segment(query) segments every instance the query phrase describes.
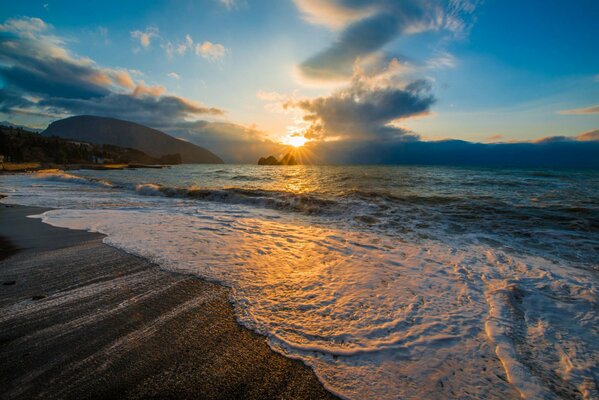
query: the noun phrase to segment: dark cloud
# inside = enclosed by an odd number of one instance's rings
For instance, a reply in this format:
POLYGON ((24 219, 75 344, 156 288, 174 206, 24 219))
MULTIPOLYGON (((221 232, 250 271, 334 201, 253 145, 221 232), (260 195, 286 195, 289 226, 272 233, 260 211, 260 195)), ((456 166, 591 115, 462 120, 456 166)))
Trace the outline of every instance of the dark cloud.
POLYGON ((8 87, 24 91, 30 94, 54 97, 77 98, 90 98, 103 96, 111 93, 105 84, 106 80, 101 72, 89 65, 76 63, 71 60, 47 57, 39 58, 31 54, 32 47, 27 39, 18 42, 18 46, 14 47, 15 40, 0 36, 0 76, 8 87))
POLYGON ((539 143, 516 143, 486 144, 452 140, 434 142, 416 141, 377 142, 353 141, 346 141, 330 143, 323 142, 310 144, 310 153, 318 155, 332 164, 388 164, 421 165, 474 166, 499 167, 599 168, 599 141, 583 142, 571 138, 567 140, 546 141, 539 143))
POLYGON ((220 109, 203 107, 176 96, 149 96, 145 95, 137 97, 129 94, 122 94, 113 93, 99 98, 85 99, 50 98, 39 101, 36 105, 58 112, 63 111, 75 115, 80 114, 102 116, 124 119, 152 126, 167 126, 185 118, 201 114, 221 115, 223 113, 220 109))
POLYGON ((391 125, 392 122, 418 115, 426 114, 435 100, 429 92, 429 85, 424 81, 416 81, 403 88, 385 87, 372 87, 364 83, 356 82, 348 88, 334 93, 327 97, 289 102, 285 106, 299 108, 305 112, 304 120, 311 124, 304 135, 307 139, 363 139, 380 140, 415 139, 416 137, 405 130, 396 126, 391 125))
POLYGON ((0 112, 9 114, 14 109, 25 107, 25 108, 30 107, 34 105, 34 103, 21 96, 20 94, 4 89, 0 89, 0 112))
POLYGON ((135 82, 127 70, 104 68, 89 59, 75 56, 66 49, 61 39, 50 34, 51 27, 38 18, 8 19, 4 24, 0 24, 0 76, 6 87, 0 91, 0 111, 6 113, 16 112, 61 115, 85 114, 123 118, 149 124, 163 124, 201 115, 222 115, 223 111, 217 108, 205 107, 185 98, 164 94, 165 89, 160 86, 148 86, 143 81, 135 82))
POLYGON ((356 59, 362 56, 378 50, 396 36, 399 28, 397 19, 393 15, 381 14, 357 22, 348 27, 331 46, 301 64, 300 68, 304 75, 310 78, 328 80, 351 76, 356 59))
MULTIPOLYGON (((0 90, 0 113, 11 115, 26 115, 46 120, 84 114, 124 119, 158 128, 164 128, 169 133, 181 132, 182 126, 190 130, 194 123, 184 122, 206 115, 216 116, 224 114, 221 109, 201 105, 193 101, 177 96, 164 94, 165 89, 160 86, 148 86, 143 81, 135 82, 127 70, 100 67, 92 60, 75 56, 66 49, 61 39, 52 35, 50 26, 35 18, 8 19, 4 24, 0 24, 0 76, 5 87, 0 90)), ((205 142, 218 143, 219 137, 231 142, 233 138, 222 134, 222 127, 203 121, 197 121, 196 133, 187 135, 199 140, 206 134, 205 142)), ((231 130, 241 134, 244 127, 237 127, 231 130)))
POLYGON ((296 0, 298 7, 309 15, 309 20, 331 26, 339 26, 338 19, 331 18, 330 14, 349 15, 338 38, 327 48, 313 56, 300 65, 300 69, 304 76, 313 79, 330 80, 351 78, 354 65, 358 60, 367 58, 403 33, 443 29, 454 32, 459 31, 465 26, 461 16, 471 13, 474 8, 474 2, 465 0, 455 0, 451 1, 435 0, 335 0, 328 2, 320 0, 296 0))

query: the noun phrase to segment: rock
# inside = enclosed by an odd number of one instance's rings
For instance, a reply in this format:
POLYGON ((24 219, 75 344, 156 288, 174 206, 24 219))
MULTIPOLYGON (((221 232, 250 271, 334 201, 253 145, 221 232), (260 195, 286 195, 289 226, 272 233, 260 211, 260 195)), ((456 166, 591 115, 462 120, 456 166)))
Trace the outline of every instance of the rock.
POLYGON ((298 165, 298 164, 295 158, 291 153, 287 153, 280 161, 272 155, 266 158, 262 157, 258 160, 258 165, 298 165))
POLYGON ((41 300, 47 297, 46 295, 34 295, 33 297, 32 295, 32 300, 37 301, 37 300, 41 300))
POLYGON ((16 281, 15 280, 11 280, 9 281, 5 281, 4 280, 3 285, 9 286, 10 285, 15 285, 16 283, 16 281))
POLYGON ((281 165, 277 159, 273 156, 272 155, 268 157, 267 158, 261 157, 258 162, 258 165, 281 165))
POLYGON ((287 153, 282 159, 280 162, 280 165, 296 165, 298 164, 295 158, 291 153, 287 153))

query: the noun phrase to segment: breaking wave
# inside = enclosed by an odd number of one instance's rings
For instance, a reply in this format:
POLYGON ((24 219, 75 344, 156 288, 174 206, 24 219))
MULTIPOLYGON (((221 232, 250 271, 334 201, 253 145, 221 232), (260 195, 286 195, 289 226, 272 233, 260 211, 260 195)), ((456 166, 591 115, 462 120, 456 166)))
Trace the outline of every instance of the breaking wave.
POLYGON ((331 391, 349 399, 446 398, 573 398, 598 399, 596 359, 599 355, 598 325, 599 215, 599 175, 588 172, 479 171, 414 168, 407 173, 400 168, 351 168, 262 169, 249 166, 180 166, 167 170, 54 172, 0 177, 0 192, 8 195, 4 202, 59 208, 42 214, 43 221, 58 226, 106 233, 106 243, 150 259, 168 270, 194 274, 232 287, 232 298, 239 322, 264 335, 275 350, 308 363, 331 391))

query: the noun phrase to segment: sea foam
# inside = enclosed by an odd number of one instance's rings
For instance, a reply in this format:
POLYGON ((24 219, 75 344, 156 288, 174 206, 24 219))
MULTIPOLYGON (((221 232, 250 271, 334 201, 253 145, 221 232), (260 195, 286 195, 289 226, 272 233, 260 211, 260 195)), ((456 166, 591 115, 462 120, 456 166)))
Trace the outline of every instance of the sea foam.
POLYGON ((153 260, 163 268, 219 282, 231 288, 232 299, 240 323, 266 336, 273 349, 310 365, 328 389, 348 399, 449 398, 553 398, 568 397, 597 398, 599 335, 595 328, 599 323, 596 271, 592 268, 573 268, 566 262, 559 262, 531 254, 522 254, 482 241, 463 242, 451 236, 413 239, 398 234, 388 236, 376 230, 356 229, 340 224, 320 223, 312 217, 293 215, 235 202, 197 202, 187 196, 164 196, 163 185, 145 184, 132 190, 96 185, 91 192, 80 190, 78 181, 50 181, 45 185, 30 186, 32 176, 6 177, 0 183, 0 190, 11 195, 3 201, 46 206, 59 203, 62 208, 41 214, 42 221, 56 226, 106 233, 105 243, 153 260))

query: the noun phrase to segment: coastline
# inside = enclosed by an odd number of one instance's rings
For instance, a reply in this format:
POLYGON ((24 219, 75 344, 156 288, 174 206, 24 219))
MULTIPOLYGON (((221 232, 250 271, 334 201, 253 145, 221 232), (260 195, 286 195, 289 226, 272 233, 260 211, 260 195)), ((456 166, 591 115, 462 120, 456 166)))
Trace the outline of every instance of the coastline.
POLYGON ((47 170, 59 170, 63 171, 76 170, 115 170, 138 169, 156 169, 169 168, 175 165, 182 165, 180 164, 151 164, 131 163, 109 164, 83 164, 79 163, 71 164, 62 164, 42 162, 24 162, 20 163, 4 162, 0 164, 0 174, 23 173, 35 172, 47 170))
POLYGON ((4 259, 0 259, 0 379, 4 399, 47 398, 186 398, 227 399, 239 398, 334 399, 333 395, 325 390, 311 369, 299 361, 287 358, 273 351, 263 337, 238 324, 225 287, 196 278, 163 271, 155 264, 102 243, 103 235, 54 227, 25 216, 47 211, 40 208, 0 204, 0 245, 4 259))

